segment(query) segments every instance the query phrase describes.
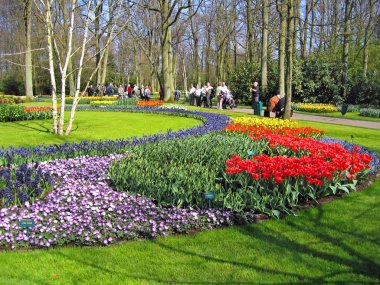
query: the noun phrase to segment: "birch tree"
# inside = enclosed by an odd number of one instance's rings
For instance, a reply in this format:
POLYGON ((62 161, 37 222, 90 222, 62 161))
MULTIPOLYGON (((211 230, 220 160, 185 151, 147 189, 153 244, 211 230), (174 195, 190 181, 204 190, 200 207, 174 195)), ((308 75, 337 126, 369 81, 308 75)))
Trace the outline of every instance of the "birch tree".
MULTIPOLYGON (((53 125, 53 132, 60 135, 64 133, 69 136, 74 121, 76 108, 80 99, 80 92, 82 73, 85 62, 85 55, 87 51, 88 44, 92 39, 94 35, 90 36, 89 31, 90 26, 95 22, 97 16, 95 12, 103 2, 88 1, 85 6, 76 0, 71 0, 67 7, 68 11, 67 16, 69 16, 67 41, 65 44, 66 49, 62 49, 59 45, 57 34, 56 15, 53 10, 53 5, 58 4, 53 0, 39 0, 38 4, 40 10, 44 15, 45 25, 47 33, 47 40, 50 76, 52 84, 53 125), (66 83, 69 75, 68 72, 69 62, 78 51, 80 55, 76 71, 76 86, 69 121, 65 132, 64 128, 66 89, 66 83), (57 107, 57 89, 55 68, 57 64, 60 75, 61 97, 61 105, 59 113, 57 107), (83 30, 83 39, 80 46, 73 48, 73 34, 74 28, 83 30), (84 18, 76 20, 76 14, 83 14, 84 18), (80 26, 81 22, 85 26, 80 26)), ((107 48, 119 33, 124 30, 128 22, 127 18, 120 22, 120 17, 125 7, 125 2, 114 2, 112 7, 117 9, 115 19, 112 23, 108 23, 112 26, 110 36, 104 46, 100 51, 100 59, 97 63, 97 65, 89 79, 84 90, 86 90, 94 75, 98 72, 101 60, 106 52, 107 48)))

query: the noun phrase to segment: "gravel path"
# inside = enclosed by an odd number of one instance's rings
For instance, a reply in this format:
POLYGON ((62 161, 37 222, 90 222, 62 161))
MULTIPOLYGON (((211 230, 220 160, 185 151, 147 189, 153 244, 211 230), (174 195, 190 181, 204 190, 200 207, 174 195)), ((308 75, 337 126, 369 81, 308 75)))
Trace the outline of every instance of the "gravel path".
MULTIPOLYGON (((368 121, 357 120, 328 117, 319 116, 303 114, 295 113, 294 114, 292 118, 294 120, 304 120, 318 122, 328 123, 335 124, 346 125, 365 128, 376 129, 380 130, 380 122, 368 121)), ((235 112, 243 113, 248 114, 252 114, 252 109, 244 108, 238 108, 233 110, 235 112)))

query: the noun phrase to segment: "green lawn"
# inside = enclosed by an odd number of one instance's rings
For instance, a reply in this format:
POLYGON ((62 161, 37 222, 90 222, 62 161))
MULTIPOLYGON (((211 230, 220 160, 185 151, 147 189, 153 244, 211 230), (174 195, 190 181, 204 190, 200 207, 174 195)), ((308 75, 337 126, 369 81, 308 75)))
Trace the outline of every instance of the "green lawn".
MULTIPOLYGON (((0 146, 18 146, 31 145, 61 143, 68 141, 73 142, 77 142, 81 140, 109 139, 125 138, 132 136, 140 136, 144 134, 151 134, 161 132, 165 132, 169 129, 173 130, 177 130, 181 128, 187 128, 201 124, 199 120, 189 118, 143 113, 113 112, 77 111, 71 136, 58 136, 51 133, 52 125, 52 120, 44 120, 28 121, 0 123, 0 131, 1 137, 0 142, 0 146)), ((69 117, 69 112, 66 112, 64 116, 69 117)))
POLYGON ((354 143, 360 144, 366 146, 371 149, 375 150, 380 153, 380 130, 362 128, 356 127, 346 126, 334 124, 330 124, 315 122, 311 123, 310 121, 298 121, 299 126, 312 126, 315 128, 320 129, 325 131, 327 136, 333 137, 346 140, 352 142, 351 134, 353 137, 354 143))
MULTIPOLYGON (((0 252, 0 284, 178 284, 375 284, 380 284, 380 210, 378 206, 380 202, 380 179, 360 193, 354 193, 344 198, 301 212, 296 216, 289 216, 282 220, 274 220, 252 225, 231 227, 184 236, 179 236, 140 241, 128 242, 108 247, 68 247, 42 250, 7 252, 0 252)), ((326 130, 328 135, 346 139, 353 133, 356 142, 372 148, 380 154, 380 132, 360 128, 341 126, 338 131, 336 126, 320 123, 300 122, 301 125, 307 125, 326 130)))
POLYGON ((380 118, 368 117, 361 116, 360 117, 359 112, 349 112, 344 115, 343 116, 340 112, 322 113, 315 113, 307 112, 295 111, 295 113, 298 113, 307 115, 311 115, 327 117, 331 117, 343 119, 349 119, 356 120, 371 121, 380 122, 380 118))

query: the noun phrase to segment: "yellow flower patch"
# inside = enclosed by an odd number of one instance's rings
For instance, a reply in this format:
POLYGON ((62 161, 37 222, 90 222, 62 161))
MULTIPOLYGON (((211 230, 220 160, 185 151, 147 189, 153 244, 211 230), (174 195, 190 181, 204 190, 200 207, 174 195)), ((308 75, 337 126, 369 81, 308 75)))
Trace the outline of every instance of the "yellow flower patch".
POLYGON ((300 103, 302 104, 295 104, 294 106, 294 110, 306 112, 322 113, 333 112, 337 112, 338 110, 336 107, 330 104, 304 104, 300 103))
POLYGON ((246 116, 244 117, 237 117, 233 119, 234 123, 249 126, 264 126, 271 129, 275 129, 287 127, 288 128, 296 128, 298 125, 297 121, 279 119, 275 118, 257 117, 250 117, 246 116))
POLYGON ((102 105, 100 106, 109 105, 116 105, 117 102, 115 101, 91 101, 90 104, 92 106, 97 106, 102 105))

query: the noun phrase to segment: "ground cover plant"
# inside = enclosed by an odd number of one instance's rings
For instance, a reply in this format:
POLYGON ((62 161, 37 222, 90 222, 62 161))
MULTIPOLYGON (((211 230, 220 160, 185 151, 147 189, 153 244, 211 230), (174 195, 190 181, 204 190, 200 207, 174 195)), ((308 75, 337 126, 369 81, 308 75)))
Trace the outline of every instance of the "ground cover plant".
POLYGON ((360 116, 367 117, 369 117, 380 118, 380 110, 378 109, 366 108, 362 108, 364 109, 360 109, 360 116))

